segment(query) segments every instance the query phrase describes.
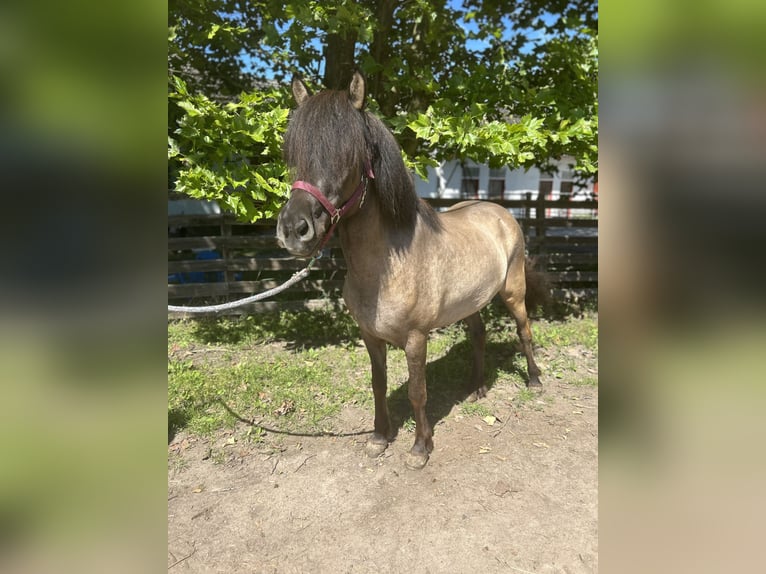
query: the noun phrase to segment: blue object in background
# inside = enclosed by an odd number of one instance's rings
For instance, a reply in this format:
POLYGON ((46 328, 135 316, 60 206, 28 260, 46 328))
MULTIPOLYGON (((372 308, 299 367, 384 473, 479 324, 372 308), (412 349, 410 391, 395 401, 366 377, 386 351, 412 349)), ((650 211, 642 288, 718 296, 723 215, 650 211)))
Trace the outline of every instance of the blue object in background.
MULTIPOLYGON (((188 272, 168 274, 168 283, 173 284, 199 283, 214 282, 224 282, 224 272, 220 271, 213 271, 205 272, 198 271, 194 272, 188 272)), ((213 260, 221 258, 221 254, 214 250, 198 251, 195 256, 195 260, 213 260)), ((242 274, 237 272, 234 277, 237 281, 241 280, 242 274)))

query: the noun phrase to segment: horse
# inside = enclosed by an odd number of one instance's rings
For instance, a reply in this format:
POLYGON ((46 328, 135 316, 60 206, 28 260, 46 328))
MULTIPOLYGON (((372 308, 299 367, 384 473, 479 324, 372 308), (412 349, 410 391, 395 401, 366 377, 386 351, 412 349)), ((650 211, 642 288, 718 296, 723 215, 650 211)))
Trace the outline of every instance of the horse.
POLYGON ((404 459, 407 468, 423 469, 433 448, 433 432, 426 415, 426 354, 429 331, 463 320, 467 325, 473 348, 470 400, 485 397, 484 369, 485 329, 480 312, 498 293, 515 320, 528 371, 527 387, 541 387, 540 371, 535 362, 525 299, 527 286, 525 243, 519 224, 508 211, 494 202, 464 201, 439 214, 418 196, 396 140, 380 119, 365 110, 366 79, 356 71, 347 90, 324 90, 312 95, 300 77, 294 77, 290 85, 298 107, 290 115, 282 152, 293 179, 291 195, 277 217, 277 241, 295 257, 308 258, 319 254, 336 228, 347 266, 343 292, 345 304, 358 325, 370 359, 375 411, 373 432, 364 449, 369 457, 381 456, 393 438, 387 407, 387 344, 404 349, 409 370, 408 393, 416 424, 414 445, 404 459))

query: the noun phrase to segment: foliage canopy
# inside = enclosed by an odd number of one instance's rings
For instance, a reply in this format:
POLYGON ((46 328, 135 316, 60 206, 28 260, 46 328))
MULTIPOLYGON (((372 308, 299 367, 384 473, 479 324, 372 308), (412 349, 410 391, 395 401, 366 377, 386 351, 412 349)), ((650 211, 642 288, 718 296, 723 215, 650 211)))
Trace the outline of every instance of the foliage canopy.
POLYGON ((345 89, 356 66, 368 79, 368 105, 394 130, 409 165, 423 177, 427 166, 448 159, 472 160, 496 166, 545 167, 564 154, 575 157, 575 170, 585 178, 597 177, 598 101, 597 3, 593 0, 467 0, 463 1, 411 0, 403 3, 390 0, 276 2, 272 0, 171 0, 169 4, 169 153, 171 176, 176 190, 198 198, 217 199, 248 221, 275 215, 288 193, 287 174, 279 152, 292 101, 287 85, 291 75, 300 74, 315 88, 345 89))

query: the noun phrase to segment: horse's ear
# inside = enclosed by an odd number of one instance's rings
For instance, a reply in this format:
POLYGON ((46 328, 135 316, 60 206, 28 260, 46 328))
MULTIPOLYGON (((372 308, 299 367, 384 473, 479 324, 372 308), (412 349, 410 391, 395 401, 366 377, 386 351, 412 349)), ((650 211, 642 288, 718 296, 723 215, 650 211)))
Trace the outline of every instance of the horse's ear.
POLYGON ((292 79, 291 84, 293 95, 299 107, 312 95, 302 80, 299 76, 295 76, 292 79))
POLYGON ((357 70, 352 77, 349 89, 349 98, 352 104, 357 110, 361 110, 364 106, 366 93, 366 89, 365 80, 361 73, 357 70))

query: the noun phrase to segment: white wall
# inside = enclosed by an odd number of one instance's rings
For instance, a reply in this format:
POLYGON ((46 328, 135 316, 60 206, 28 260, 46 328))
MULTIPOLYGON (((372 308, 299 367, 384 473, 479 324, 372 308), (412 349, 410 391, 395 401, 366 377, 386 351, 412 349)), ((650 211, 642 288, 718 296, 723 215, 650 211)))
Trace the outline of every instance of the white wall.
POLYGON ((219 214, 222 210, 216 201, 189 199, 180 199, 176 200, 168 200, 168 216, 183 215, 219 214))
MULTIPOLYGON (((462 178, 462 169, 459 161, 454 160, 444 163, 435 168, 428 167, 428 181, 415 176, 416 190, 419 196, 424 197, 459 198, 462 178)), ((527 170, 523 169, 505 169, 505 191, 504 198, 509 199, 524 199, 527 192, 531 193, 531 198, 536 200, 540 179, 540 171, 534 167, 527 170)), ((564 157, 558 163, 559 170, 553 177, 553 197, 557 198, 560 192, 562 172, 569 169, 574 159, 570 157, 564 157)), ((479 198, 487 198, 487 190, 489 186, 489 167, 485 165, 479 165, 479 198)), ((593 192, 593 187, 590 183, 585 189, 593 192)), ((466 161, 466 165, 477 165, 466 161)), ((549 175, 544 177, 549 180, 549 175)))

